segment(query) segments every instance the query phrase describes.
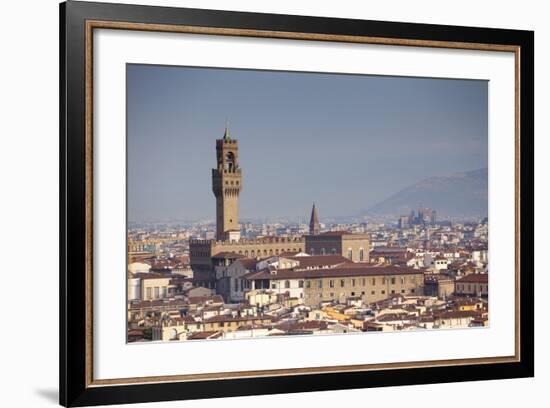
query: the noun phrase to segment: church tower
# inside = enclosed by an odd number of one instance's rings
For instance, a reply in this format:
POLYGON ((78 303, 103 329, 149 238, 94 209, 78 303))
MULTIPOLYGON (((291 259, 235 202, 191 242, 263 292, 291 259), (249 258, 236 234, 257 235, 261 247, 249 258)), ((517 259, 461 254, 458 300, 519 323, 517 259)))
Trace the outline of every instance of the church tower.
POLYGON ((315 204, 313 204, 310 221, 309 230, 310 235, 318 235, 320 232, 320 226, 316 209, 315 204))
POLYGON ((216 145, 217 167, 212 170, 212 184, 213 192, 216 198, 216 239, 221 241, 226 240, 239 240, 240 236, 240 227, 238 217, 239 197, 242 187, 242 181, 241 170, 238 163, 238 145, 237 140, 230 138, 229 130, 226 124, 225 132, 223 138, 216 140, 216 145))

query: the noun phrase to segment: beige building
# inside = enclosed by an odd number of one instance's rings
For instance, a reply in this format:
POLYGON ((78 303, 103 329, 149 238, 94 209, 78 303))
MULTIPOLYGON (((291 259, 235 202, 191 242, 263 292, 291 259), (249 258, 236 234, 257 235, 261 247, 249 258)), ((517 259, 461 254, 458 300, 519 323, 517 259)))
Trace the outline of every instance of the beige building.
POLYGON ((212 331, 217 330, 225 332, 234 331, 243 326, 272 324, 273 318, 269 316, 240 316, 236 317, 230 316, 217 316, 203 321, 203 331, 212 331))
POLYGON ((333 301, 344 303, 351 297, 360 297, 362 301, 370 303, 385 299, 394 294, 423 295, 424 276, 423 271, 406 267, 394 266, 372 266, 352 264, 348 264, 339 267, 318 269, 262 271, 244 276, 252 282, 248 285, 252 290, 259 289, 269 289, 280 293, 285 291, 302 299, 305 305, 316 307, 322 302, 333 301))
POLYGON ((437 297, 441 299, 446 298, 452 295, 455 291, 455 279, 448 275, 438 274, 427 274, 425 277, 425 281, 424 294, 428 296, 432 296, 437 297))
POLYGON ((488 274, 484 273, 485 274, 473 274, 467 275, 459 279, 455 283, 455 295, 476 296, 488 296, 488 274))
POLYGON ((307 235, 305 238, 305 252, 311 255, 340 255, 345 257, 354 262, 369 262, 369 238, 367 234, 354 234, 343 231, 332 231, 314 235, 307 235))
POLYGON ((153 275, 149 274, 141 278, 141 300, 152 300, 165 298, 169 296, 169 291, 172 287, 170 284, 171 277, 166 277, 159 275, 153 275))

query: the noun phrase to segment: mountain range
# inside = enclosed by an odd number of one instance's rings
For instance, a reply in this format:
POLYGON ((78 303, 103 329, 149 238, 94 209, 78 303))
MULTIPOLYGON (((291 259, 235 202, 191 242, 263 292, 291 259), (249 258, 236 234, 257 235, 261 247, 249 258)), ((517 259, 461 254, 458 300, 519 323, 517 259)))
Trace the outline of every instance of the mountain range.
POLYGON ((377 217, 406 215, 420 207, 427 207, 437 211, 438 216, 449 217, 486 217, 488 212, 488 168, 456 173, 447 175, 430 177, 403 189, 375 205, 361 212, 361 216, 377 217))

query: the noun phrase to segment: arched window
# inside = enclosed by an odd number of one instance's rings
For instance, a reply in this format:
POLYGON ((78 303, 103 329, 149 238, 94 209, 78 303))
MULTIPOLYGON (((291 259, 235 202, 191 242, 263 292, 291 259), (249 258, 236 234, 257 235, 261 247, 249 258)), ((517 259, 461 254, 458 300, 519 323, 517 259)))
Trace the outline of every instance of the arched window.
POLYGON ((231 172, 236 168, 235 159, 233 152, 229 152, 226 154, 225 161, 225 169, 231 172))
POLYGON ((284 286, 285 284, 285 289, 291 288, 290 287, 290 281, 286 280, 284 286))

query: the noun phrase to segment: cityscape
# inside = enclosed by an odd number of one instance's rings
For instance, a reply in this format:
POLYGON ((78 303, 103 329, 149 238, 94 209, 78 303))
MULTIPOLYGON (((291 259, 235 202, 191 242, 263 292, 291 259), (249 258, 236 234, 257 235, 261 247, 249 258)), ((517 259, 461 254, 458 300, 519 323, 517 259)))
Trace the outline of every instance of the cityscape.
POLYGON ((128 342, 240 339, 286 335, 309 335, 484 327, 488 326, 488 218, 458 222, 437 219, 437 209, 421 208, 399 216, 392 222, 323 223, 320 209, 313 203, 308 222, 239 223, 239 197, 245 182, 239 161, 239 145, 226 126, 224 134, 215 144, 216 167, 212 169, 211 179, 216 211, 215 222, 180 225, 162 224, 158 225, 134 224, 128 228, 128 342))
POLYGON ((488 81, 382 76, 127 64, 127 270, 127 343, 176 342, 268 338, 275 336, 338 335, 456 329, 482 329, 489 326, 488 205, 488 81))

